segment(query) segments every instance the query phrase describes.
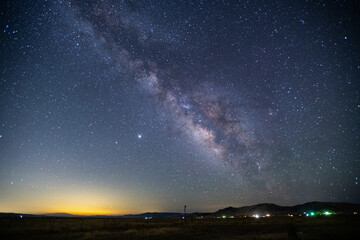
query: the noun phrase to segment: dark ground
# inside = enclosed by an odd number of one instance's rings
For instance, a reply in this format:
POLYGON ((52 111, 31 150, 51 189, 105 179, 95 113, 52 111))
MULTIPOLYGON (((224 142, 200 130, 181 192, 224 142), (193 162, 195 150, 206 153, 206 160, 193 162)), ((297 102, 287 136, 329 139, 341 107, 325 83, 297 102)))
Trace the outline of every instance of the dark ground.
POLYGON ((249 240, 258 239, 303 239, 307 240, 320 239, 360 239, 360 215, 334 215, 332 216, 302 217, 273 217, 256 219, 252 218, 228 219, 188 219, 186 223, 178 219, 152 219, 148 220, 142 219, 100 218, 70 218, 48 217, 27 217, 21 218, 13 216, 0 218, 0 239, 45 239, 49 240, 66 239, 179 239, 245 239, 249 240))

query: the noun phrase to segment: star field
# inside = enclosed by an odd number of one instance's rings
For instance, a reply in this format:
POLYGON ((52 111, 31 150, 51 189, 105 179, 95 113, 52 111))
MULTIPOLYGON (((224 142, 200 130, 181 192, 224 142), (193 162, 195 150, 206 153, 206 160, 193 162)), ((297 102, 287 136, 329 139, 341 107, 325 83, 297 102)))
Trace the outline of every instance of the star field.
POLYGON ((293 205, 311 201, 329 201, 360 202, 358 179, 360 175, 360 107, 359 90, 360 68, 360 23, 359 4, 350 1, 111 1, 4 1, 1 5, 0 156, 0 212, 56 212, 118 214, 151 211, 180 211, 185 203, 190 211, 212 211, 229 206, 240 206, 268 202, 284 205, 293 205))

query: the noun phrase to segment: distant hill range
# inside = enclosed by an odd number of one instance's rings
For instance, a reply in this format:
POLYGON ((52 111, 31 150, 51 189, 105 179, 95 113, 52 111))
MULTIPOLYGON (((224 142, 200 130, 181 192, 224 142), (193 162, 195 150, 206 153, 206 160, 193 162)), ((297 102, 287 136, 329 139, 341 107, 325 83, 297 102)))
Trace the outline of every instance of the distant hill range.
POLYGON ((232 216, 236 217, 240 216, 267 215, 265 214, 274 215, 285 215, 292 214, 296 215, 308 213, 312 212, 315 213, 322 213, 326 212, 340 214, 352 214, 360 211, 360 204, 343 203, 327 202, 311 202, 303 204, 294 206, 281 206, 271 203, 267 203, 249 206, 240 207, 238 208, 230 207, 223 209, 219 210, 214 213, 205 215, 211 217, 232 216))
MULTIPOLYGON (((331 214, 352 214, 355 212, 360 212, 360 204, 330 202, 310 202, 304 204, 293 206, 281 206, 271 203, 266 203, 255 205, 240 207, 239 208, 231 207, 221 209, 213 213, 189 213, 188 217, 203 217, 207 218, 220 217, 224 216, 229 217, 252 216, 256 215, 261 216, 265 216, 266 214, 278 216, 285 215, 299 215, 314 213, 315 215, 327 212, 331 214)), ((118 217, 123 218, 181 218, 184 213, 158 212, 149 212, 140 214, 116 215, 118 216, 110 215, 102 215, 84 216, 65 213, 32 214, 10 213, 0 213, 0 217, 4 216, 41 217, 83 217, 106 218, 114 218, 118 217)))
POLYGON ((80 215, 75 215, 67 213, 63 213, 61 212, 59 213, 50 213, 44 214, 45 216, 56 217, 76 217, 80 215))
MULTIPOLYGON (((360 212, 360 204, 345 203, 327 202, 311 202, 303 204, 294 206, 281 206, 271 203, 266 203, 255 205, 240 207, 239 208, 231 207, 221 209, 213 213, 189 213, 188 216, 191 217, 207 217, 209 218, 227 216, 225 217, 235 216, 233 217, 248 216, 258 215, 261 216, 265 216, 266 214, 278 216, 285 215, 304 215, 304 213, 324 214, 326 212, 333 214, 352 214, 355 212, 360 212)), ((151 218, 175 218, 182 217, 184 213, 152 213, 148 213, 129 215, 124 215, 121 217, 130 218, 151 218)))
POLYGON ((182 213, 178 213, 162 212, 146 212, 148 213, 136 214, 123 215, 120 217, 129 218, 180 218, 184 215, 182 213))

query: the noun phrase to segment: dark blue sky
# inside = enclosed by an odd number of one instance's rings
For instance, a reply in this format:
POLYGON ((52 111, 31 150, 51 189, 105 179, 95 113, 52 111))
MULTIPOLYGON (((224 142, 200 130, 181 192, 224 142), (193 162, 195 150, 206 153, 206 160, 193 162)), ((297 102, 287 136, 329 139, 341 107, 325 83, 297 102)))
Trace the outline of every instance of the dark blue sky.
POLYGON ((190 211, 211 211, 231 205, 239 206, 268 202, 284 205, 292 205, 310 201, 333 201, 360 202, 360 156, 359 135, 360 111, 359 90, 360 68, 360 23, 359 4, 348 1, 104 1, 2 1, 0 18, 1 55, 0 107, 0 211, 27 212, 65 211, 75 213, 99 213, 112 214, 147 211, 180 211, 185 203, 190 211))

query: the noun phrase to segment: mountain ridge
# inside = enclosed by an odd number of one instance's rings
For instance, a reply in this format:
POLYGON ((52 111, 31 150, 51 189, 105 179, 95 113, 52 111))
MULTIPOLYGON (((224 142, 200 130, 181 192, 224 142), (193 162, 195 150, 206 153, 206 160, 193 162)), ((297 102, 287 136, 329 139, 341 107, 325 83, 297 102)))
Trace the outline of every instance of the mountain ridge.
MULTIPOLYGON (((340 202, 323 202, 313 201, 307 203, 290 206, 282 206, 272 203, 262 203, 253 205, 238 207, 229 206, 214 212, 209 212, 205 213, 199 212, 188 213, 188 217, 196 217, 200 216, 207 217, 215 217, 230 216, 237 217, 241 216, 266 215, 266 214, 273 215, 284 215, 293 214, 299 215, 304 214, 307 212, 314 212, 327 211, 340 214, 352 214, 360 211, 360 204, 340 202)), ((114 218, 118 217, 123 218, 178 218, 183 216, 183 213, 179 212, 148 212, 137 214, 113 215, 92 215, 88 216, 82 215, 78 215, 67 213, 59 212, 57 213, 33 214, 11 213, 0 213, 0 216, 19 216, 26 217, 24 216, 39 217, 73 217, 114 218)))
POLYGON ((245 206, 237 208, 231 207, 221 209, 209 215, 214 217, 227 216, 241 216, 264 215, 268 214, 273 215, 302 214, 306 214, 306 212, 314 212, 325 211, 337 213, 348 213, 358 212, 360 209, 360 204, 339 202, 322 202, 312 201, 314 202, 309 202, 292 206, 283 206, 277 205, 273 203, 263 203, 255 205, 245 206))

